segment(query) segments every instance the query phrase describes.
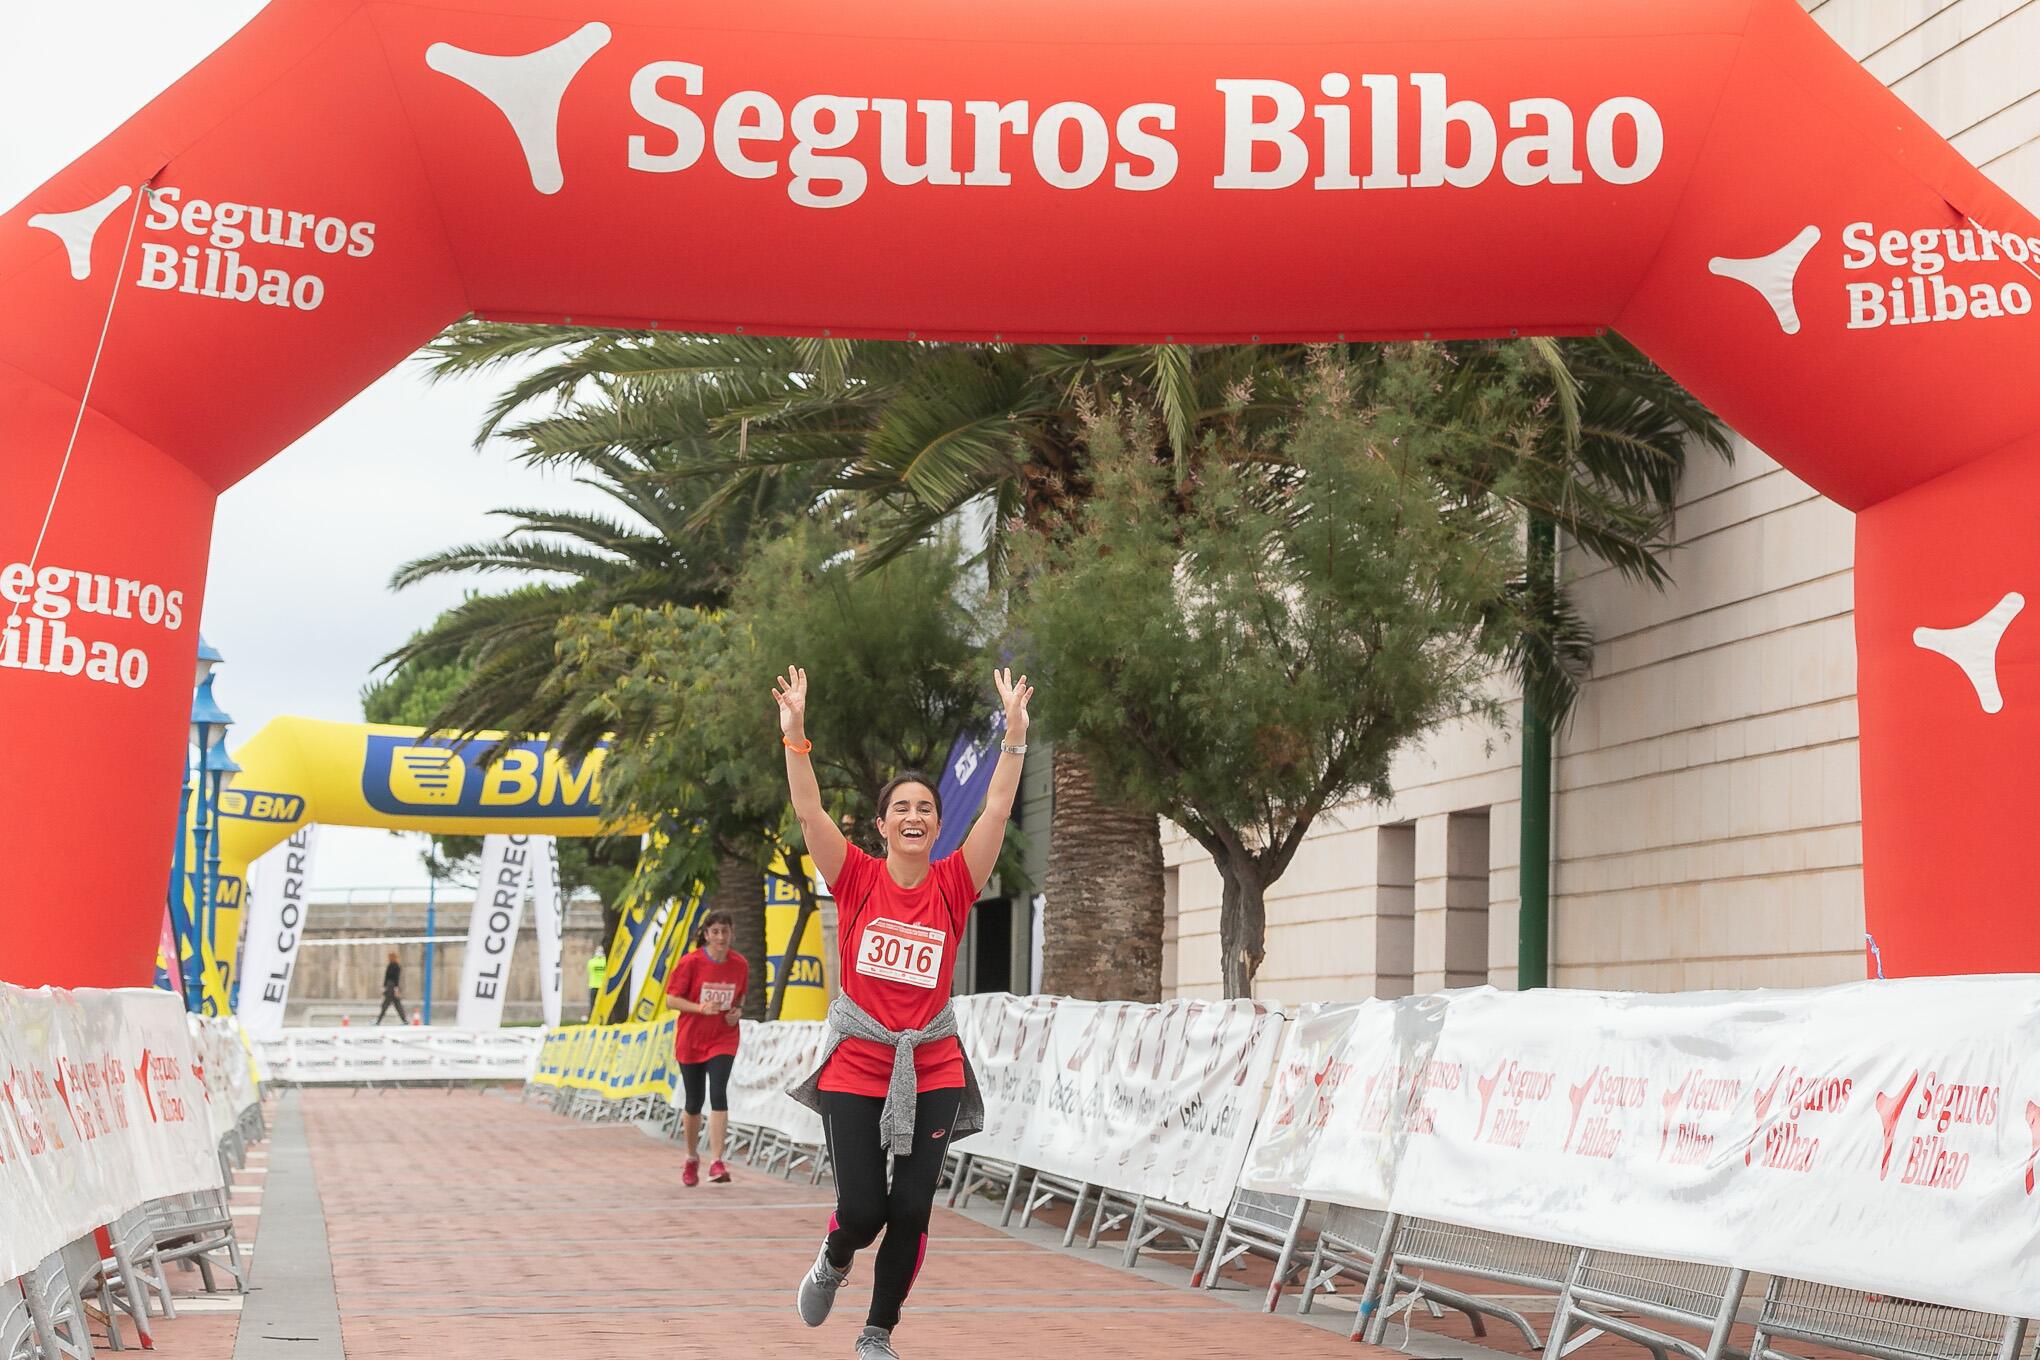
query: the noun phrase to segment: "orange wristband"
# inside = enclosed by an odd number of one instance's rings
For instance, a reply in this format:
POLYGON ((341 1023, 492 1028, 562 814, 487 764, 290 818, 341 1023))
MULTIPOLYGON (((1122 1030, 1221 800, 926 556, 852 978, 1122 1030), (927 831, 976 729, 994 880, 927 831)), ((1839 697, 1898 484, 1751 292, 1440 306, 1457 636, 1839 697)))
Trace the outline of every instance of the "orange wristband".
POLYGON ((804 755, 812 751, 813 743, 811 739, 803 740, 798 746, 792 741, 782 737, 782 743, 786 748, 796 754, 804 755))

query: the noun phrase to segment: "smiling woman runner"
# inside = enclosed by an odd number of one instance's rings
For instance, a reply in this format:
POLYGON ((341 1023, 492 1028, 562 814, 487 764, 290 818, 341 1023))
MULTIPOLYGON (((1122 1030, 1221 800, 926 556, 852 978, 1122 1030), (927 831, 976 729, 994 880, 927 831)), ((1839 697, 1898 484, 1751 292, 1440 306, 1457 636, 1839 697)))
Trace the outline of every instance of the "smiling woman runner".
POLYGON ((775 681, 792 801, 816 868, 831 886, 838 911, 840 993, 829 1009, 822 1065, 791 1095, 821 1115, 838 1188, 837 1208, 821 1251, 798 1291, 798 1312, 810 1327, 823 1323, 858 1251, 885 1235, 877 1253, 870 1310, 855 1346, 856 1360, 899 1360, 890 1338, 925 1254, 933 1197, 948 1141, 983 1128, 983 1102, 958 1040, 950 990, 957 952, 972 906, 998 859, 1021 774, 1032 688, 1003 669, 995 673, 1007 727, 982 813, 958 852, 931 863, 929 854, 941 827, 941 808, 933 781, 915 772, 900 773, 879 794, 877 826, 887 851, 879 860, 850 845, 823 808, 804 728, 808 676, 797 666, 775 681))
POLYGON ((699 1183, 698 1144, 704 1095, 709 1105, 710 1180, 721 1184, 729 1181, 725 1157, 729 1077, 740 1045, 739 1016, 748 981, 748 960, 730 949, 734 921, 727 911, 712 911, 698 925, 694 949, 675 963, 666 988, 669 1007, 680 1014, 675 1033, 675 1058, 680 1067, 685 1103, 683 1130, 686 1152, 681 1180, 689 1188, 699 1183))

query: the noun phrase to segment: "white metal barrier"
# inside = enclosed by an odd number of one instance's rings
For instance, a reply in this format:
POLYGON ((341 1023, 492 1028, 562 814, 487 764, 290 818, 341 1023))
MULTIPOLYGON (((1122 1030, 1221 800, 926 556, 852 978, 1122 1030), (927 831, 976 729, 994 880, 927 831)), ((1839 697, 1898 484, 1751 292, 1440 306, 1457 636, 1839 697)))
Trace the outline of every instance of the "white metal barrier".
POLYGON ((258 1041, 258 1049, 271 1081, 286 1085, 359 1084, 525 1080, 531 1076, 545 1032, 533 1029, 482 1031, 439 1030, 420 1027, 289 1029, 277 1038, 258 1041))
MULTIPOLYGON (((963 1194, 977 1184, 1063 1186, 1075 1209, 1105 1205, 1146 1234, 1148 1219, 1193 1223, 1271 1194, 1305 1207, 1275 1245, 1243 1221, 1224 1240, 1301 1267, 1326 1205, 1378 1213, 1395 1228, 1386 1241, 1343 1253, 1367 1272, 1368 1307, 1385 1306, 1429 1263, 1572 1296, 1568 1314, 1597 1327, 1602 1313, 1655 1311, 1675 1325, 1716 1321, 1732 1286, 1751 1273, 1978 1315, 1983 1335, 2040 1303, 2040 977, 2002 976, 1872 982, 1807 991, 1655 995, 1478 989, 1446 995, 1306 1007, 1287 1017, 1244 1003, 1176 1002, 1158 1006, 999 996, 958 998, 959 1023, 987 1097, 988 1128, 960 1144, 950 1177, 963 1194), (1539 1246, 1537 1271, 1495 1265, 1480 1254, 1500 1240, 1539 1246), (1659 1260, 1706 1268, 1705 1288, 1648 1265, 1659 1260), (974 1178, 973 1161, 1027 1172, 974 1178)), ((732 1085, 773 1086, 753 1064, 784 1057, 769 1028, 749 1030, 732 1085)), ((785 1141, 766 1114, 760 1142, 785 1141)))

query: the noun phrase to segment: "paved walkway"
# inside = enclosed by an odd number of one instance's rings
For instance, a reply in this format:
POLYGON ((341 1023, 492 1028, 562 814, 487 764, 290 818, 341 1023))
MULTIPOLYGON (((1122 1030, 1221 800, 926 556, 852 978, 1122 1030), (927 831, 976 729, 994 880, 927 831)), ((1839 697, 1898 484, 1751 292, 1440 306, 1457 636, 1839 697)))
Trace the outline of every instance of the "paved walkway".
MULTIPOLYGON (((682 1188, 678 1149, 628 1126, 580 1124, 498 1094, 305 1095, 306 1120, 324 1206, 347 1356, 421 1353, 608 1359, 621 1355, 849 1357, 867 1298, 869 1258, 828 1326, 810 1331, 793 1314, 792 1288, 812 1258, 832 1203, 829 1191, 735 1167, 732 1184, 682 1188)), ((929 1257, 897 1336, 907 1358, 977 1355, 1022 1339, 1027 1356, 1095 1354, 1231 1360, 1272 1345, 1291 1356, 1354 1356, 1344 1339, 1290 1320, 1245 1314, 1226 1302, 1044 1249, 939 1207, 929 1257)))
MULTIPOLYGON (((250 1296, 195 1299, 177 1320, 158 1324, 162 1360, 358 1360, 414 1356, 612 1360, 619 1355, 848 1359, 869 1293, 867 1256, 827 1326, 810 1331, 794 1315, 791 1296, 832 1206, 830 1191, 733 1166, 733 1184, 682 1188, 679 1149, 630 1125, 584 1125, 518 1101, 513 1091, 293 1092, 271 1103, 272 1140, 256 1149, 234 1192, 247 1238, 265 1216, 250 1296)), ((995 1225, 995 1209, 962 1214, 937 1205, 929 1257, 896 1337, 907 1360, 1020 1353, 1030 1360, 1077 1355, 1127 1360, 1233 1360, 1246 1356, 1388 1360, 1396 1353, 1349 1343, 1350 1303, 1342 1299, 1299 1319, 1289 1297, 1274 1316, 1257 1312, 1265 1265, 1220 1292, 1189 1291, 1185 1266, 1161 1257, 1133 1272, 1118 1268, 1118 1251, 1061 1251, 1056 1226, 1009 1234, 995 1225)), ((1456 1313, 1389 1339, 1423 1360, 1527 1360, 1531 1348, 1494 1328, 1477 1340, 1456 1313)), ((1606 1336, 1577 1351, 1581 1360, 1635 1360, 1642 1352, 1606 1336)), ((177 1278, 180 1295, 196 1293, 196 1275, 177 1278)), ((1528 1312, 1549 1312, 1549 1301, 1523 1301, 1528 1312)))

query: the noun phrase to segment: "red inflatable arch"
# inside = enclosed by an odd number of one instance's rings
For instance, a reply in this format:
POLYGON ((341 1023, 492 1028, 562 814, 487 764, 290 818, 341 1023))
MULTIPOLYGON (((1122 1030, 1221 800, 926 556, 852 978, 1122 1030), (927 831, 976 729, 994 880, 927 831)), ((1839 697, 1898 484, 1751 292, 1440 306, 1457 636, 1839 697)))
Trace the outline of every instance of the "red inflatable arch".
POLYGON ((1858 515, 1857 609, 1868 913, 1888 967, 1899 974, 2040 969, 2022 844, 2040 760, 2040 621, 2019 614, 2040 573, 2031 508, 2040 498, 2040 225, 1847 57, 1789 0, 1415 0, 1359 6, 1322 0, 1055 0, 1005 7, 940 0, 695 0, 277 0, 230 43, 0 222, 0 600, 9 612, 0 659, 1 976, 22 983, 146 983, 158 932, 213 499, 459 315, 718 331, 1057 341, 1228 341, 1559 333, 1618 327, 1761 447, 1858 515))

